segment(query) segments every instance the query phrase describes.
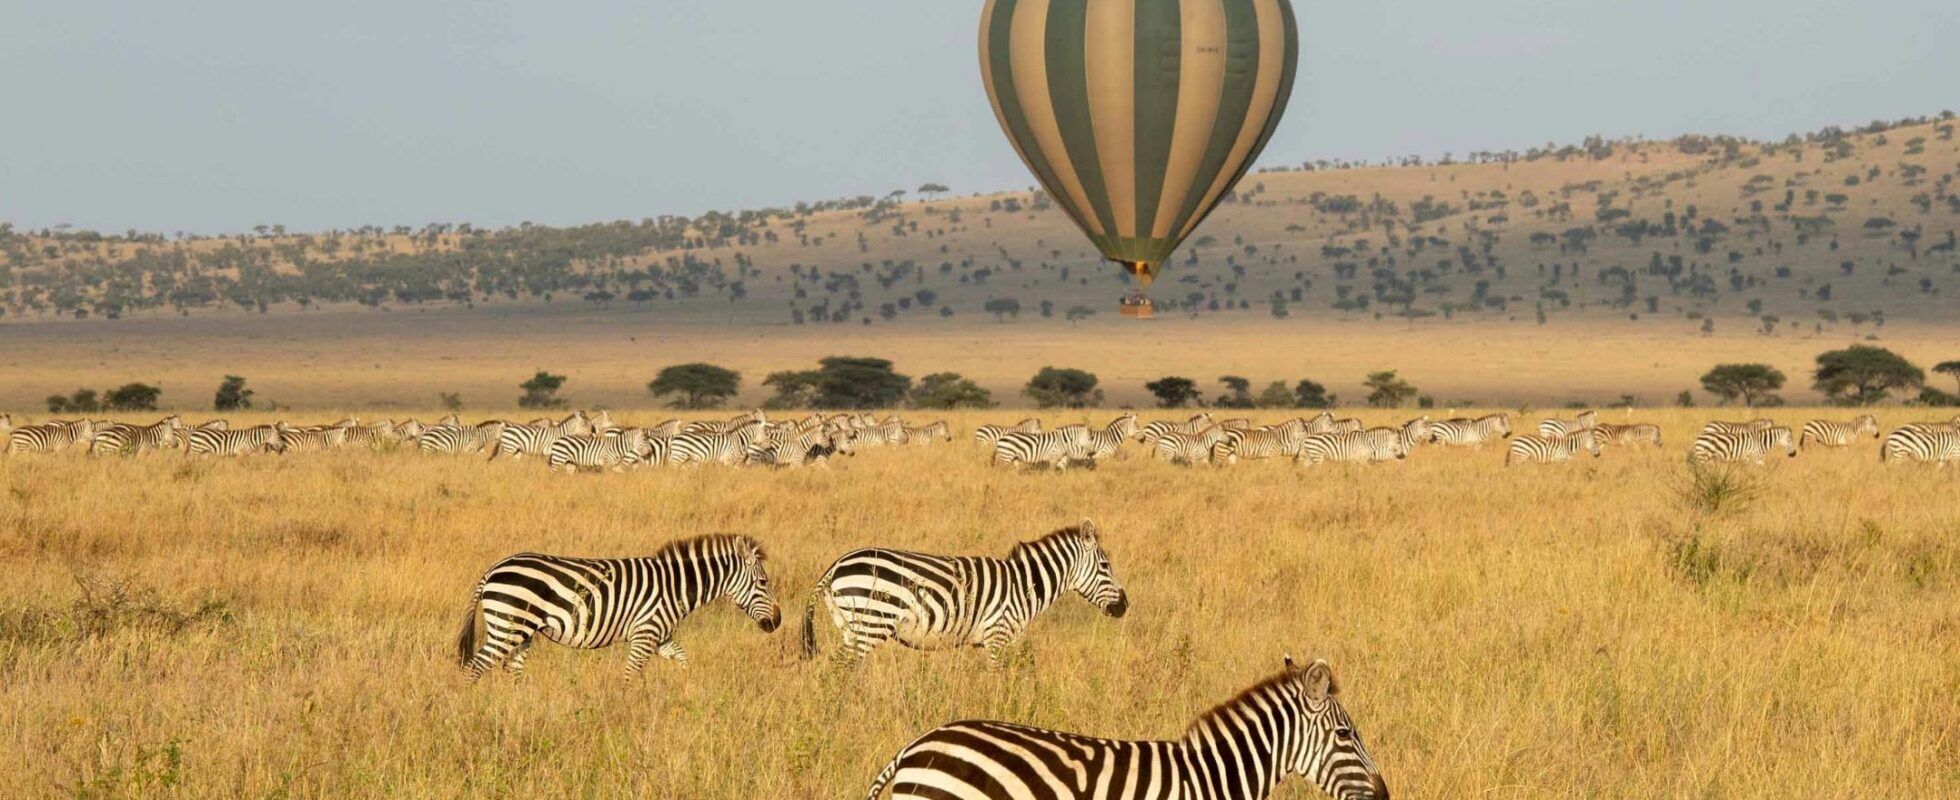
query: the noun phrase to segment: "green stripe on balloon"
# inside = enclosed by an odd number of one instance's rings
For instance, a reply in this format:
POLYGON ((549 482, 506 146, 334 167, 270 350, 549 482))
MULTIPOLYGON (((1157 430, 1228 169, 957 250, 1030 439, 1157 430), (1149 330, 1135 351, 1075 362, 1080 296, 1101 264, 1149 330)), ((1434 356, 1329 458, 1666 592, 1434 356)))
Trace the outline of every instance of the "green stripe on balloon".
MULTIPOLYGON (((1074 173, 1091 208, 1073 210, 1076 217, 1098 219, 1102 230, 1114 233, 1116 225, 1097 150, 1088 89, 1086 59, 1086 4, 1080 0, 1064 0, 1052 4, 1047 21, 1046 40, 1047 71, 1051 105, 1074 173)), ((1058 204, 1072 205, 1073 201, 1056 187, 1050 192, 1058 204)))

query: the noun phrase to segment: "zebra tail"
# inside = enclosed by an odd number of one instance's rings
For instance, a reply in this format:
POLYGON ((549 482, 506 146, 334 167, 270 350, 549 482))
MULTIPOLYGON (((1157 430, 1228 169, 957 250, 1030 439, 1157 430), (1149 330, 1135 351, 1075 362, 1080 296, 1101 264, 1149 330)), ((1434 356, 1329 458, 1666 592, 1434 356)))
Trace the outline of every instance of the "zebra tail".
POLYGON ((866 796, 866 800, 876 800, 883 792, 886 787, 893 779, 899 766, 899 758, 895 757, 879 772, 866 796))
POLYGON ((461 630, 458 637, 457 650, 459 665, 467 666, 473 657, 477 648, 478 623, 481 612, 481 591, 480 586, 466 610, 461 630))
POLYGON ((802 619, 800 635, 801 641, 801 655, 804 660, 813 659, 818 653, 818 646, 814 624, 816 608, 823 593, 828 592, 830 576, 827 572, 818 582, 807 602, 802 619))

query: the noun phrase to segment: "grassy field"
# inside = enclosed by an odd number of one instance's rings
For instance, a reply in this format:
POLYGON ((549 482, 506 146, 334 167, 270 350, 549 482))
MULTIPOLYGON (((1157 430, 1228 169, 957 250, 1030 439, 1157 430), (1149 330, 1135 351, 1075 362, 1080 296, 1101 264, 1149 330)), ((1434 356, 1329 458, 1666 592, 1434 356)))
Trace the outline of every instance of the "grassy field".
MULTIPOLYGON (((365 453, 207 461, 30 456, 0 459, 0 557, 11 583, 0 599, 0 770, 10 795, 38 797, 856 797, 895 750, 929 726, 962 717, 1002 718, 1117 737, 1174 737, 1193 716, 1277 669, 1283 654, 1329 658, 1343 682, 1345 702, 1398 797, 1956 797, 1960 784, 1960 511, 1953 472, 1880 466, 1872 442, 1750 470, 1743 499, 1719 511, 1700 510, 1682 456, 1691 431, 1714 411, 1635 412, 1666 427, 1665 451, 1614 450, 1585 464, 1502 470, 1502 451, 1422 451, 1405 464, 1303 471, 1281 463, 1181 470, 1131 455, 1096 472, 1023 476, 988 469, 964 431, 1013 413, 955 415, 956 441, 922 450, 875 449, 824 471, 699 470, 547 477, 542 465, 365 453), (693 668, 655 662, 637 683, 620 678, 624 652, 537 647, 521 684, 499 674, 466 686, 453 662, 454 637, 474 580, 496 558, 522 550, 588 555, 646 554, 671 539, 711 532, 745 532, 766 541, 786 618, 799 617, 811 583, 833 557, 862 544, 990 555, 1086 516, 1095 519, 1134 605, 1119 621, 1068 598, 1036 622, 1010 669, 993 674, 977 652, 878 651, 854 674, 798 660, 794 624, 765 636, 727 603, 700 613, 680 629, 693 668)), ((1779 419, 1844 414, 1786 408, 1779 419)), ((1886 426, 1921 415, 1885 410, 1886 426)), ((1313 796, 1296 780, 1279 797, 1313 796)))

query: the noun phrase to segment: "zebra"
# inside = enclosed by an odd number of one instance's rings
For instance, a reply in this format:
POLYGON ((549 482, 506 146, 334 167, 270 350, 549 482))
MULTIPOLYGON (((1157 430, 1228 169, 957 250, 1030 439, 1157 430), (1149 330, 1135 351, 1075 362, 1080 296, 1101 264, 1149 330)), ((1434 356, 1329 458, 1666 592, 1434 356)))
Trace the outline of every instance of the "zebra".
POLYGON ((684 667, 687 660, 683 647, 671 637, 679 623, 696 609, 724 596, 737 604, 767 634, 778 629, 781 611, 770 589, 766 554, 760 543, 747 536, 721 534, 704 536, 669 543, 651 556, 638 558, 588 559, 525 553, 508 557, 489 568, 477 584, 457 640, 457 656, 470 682, 500 663, 514 675, 521 675, 527 651, 535 636, 578 649, 600 649, 624 640, 629 644, 625 673, 629 678, 638 675, 651 655, 657 654, 684 667))
POLYGON ((1953 426, 1929 425, 1908 425, 1894 431, 1886 436, 1881 447, 1881 462, 1887 464, 1906 462, 1937 462, 1942 470, 1953 462, 1960 462, 1960 430, 1953 426))
POLYGON ((1792 459, 1798 455, 1791 429, 1783 426, 1774 426, 1762 430, 1733 433, 1718 433, 1704 432, 1695 439, 1691 447, 1690 460, 1698 464, 1713 461, 1747 461, 1759 466, 1764 464, 1768 454, 1774 450, 1784 450, 1792 459))
POLYGON ((1852 441, 1862 435, 1869 434, 1874 440, 1880 437, 1879 427, 1874 415, 1864 414, 1847 423, 1828 420, 1811 420, 1802 427, 1798 442, 1799 449, 1814 444, 1835 448, 1848 446, 1852 441))
POLYGON ((1960 432, 1960 415, 1956 415, 1953 419, 1943 422, 1918 422, 1908 423, 1900 427, 1924 430, 1960 432))
POLYGON ((1136 434, 1137 441, 1146 445, 1152 445, 1165 434, 1170 432, 1185 433, 1196 433, 1214 424, 1210 413, 1206 412, 1194 416, 1184 422, 1154 421, 1143 426, 1136 434))
POLYGON ((767 422, 766 416, 762 410, 755 410, 727 420, 705 420, 686 423, 681 429, 679 433, 729 433, 755 422, 767 422))
POLYGON ((1378 436, 1366 431, 1310 434, 1302 443, 1294 462, 1299 465, 1314 466, 1328 462, 1361 463, 1390 460, 1402 460, 1408 456, 1399 436, 1378 436))
POLYGON ((346 444, 349 432, 355 427, 335 425, 330 427, 289 429, 281 432, 280 437, 283 442, 283 452, 287 454, 322 451, 336 449, 346 444))
POLYGON ((888 444, 906 444, 907 434, 904 424, 896 419, 885 422, 868 425, 856 428, 858 446, 878 446, 888 444))
POLYGON ((731 466, 740 466, 747 457, 748 448, 761 438, 765 431, 765 423, 752 421, 738 428, 722 433, 701 432, 683 433, 668 439, 665 463, 676 465, 716 463, 731 466))
POLYGON ((271 425, 264 425, 237 430, 202 428, 191 430, 187 441, 186 450, 188 455, 238 456, 257 451, 283 453, 287 446, 285 434, 292 429, 282 421, 271 425))
POLYGON ((1008 433, 1000 437, 994 444, 994 452, 991 463, 995 466, 1036 465, 1053 467, 1059 470, 1066 470, 1071 459, 1088 458, 1090 451, 1091 435, 1085 428, 1071 431, 1053 431, 1041 433, 1008 433))
POLYGON ((457 424, 442 424, 428 428, 417 437, 418 450, 426 454, 439 454, 460 455, 477 453, 496 444, 508 423, 494 420, 471 426, 465 426, 457 424))
POLYGON ((985 648, 991 668, 1001 668, 1009 647, 1019 640, 1032 619, 1051 605, 1065 590, 1072 590, 1113 619, 1123 617, 1129 606, 1126 592, 1115 577, 1096 524, 1086 518, 1078 524, 1014 546, 1005 558, 945 556, 876 548, 858 549, 837 559, 821 576, 805 608, 801 637, 803 658, 814 658, 818 651, 814 620, 820 603, 842 636, 842 646, 832 658, 841 665, 853 666, 875 647, 891 640, 918 651, 973 646, 985 648))
POLYGON ((57 421, 14 428, 9 432, 5 452, 59 453, 74 445, 91 442, 97 425, 89 420, 70 421, 57 421))
POLYGON ((1506 413, 1488 415, 1476 419, 1458 418, 1432 423, 1431 427, 1432 439, 1435 443, 1450 446, 1481 448, 1485 442, 1494 439, 1501 440, 1510 438, 1512 434, 1511 416, 1506 413))
POLYGON ((89 455, 117 454, 126 455, 138 455, 147 451, 180 448, 184 439, 184 427, 179 417, 173 415, 151 425, 143 426, 120 423, 112 423, 96 431, 90 442, 89 455))
POLYGON ((8 433, 16 427, 15 421, 11 414, 0 413, 0 434, 4 434, 8 433))
POLYGON ((659 461, 655 457, 663 452, 666 440, 649 437, 641 429, 629 429, 621 433, 610 435, 565 434, 560 436, 549 445, 545 456, 550 472, 615 469, 649 461, 659 461))
POLYGON ((1586 429, 1567 435, 1524 435, 1513 438, 1508 446, 1505 462, 1506 467, 1522 463, 1560 463, 1572 461, 1581 451, 1597 458, 1602 455, 1602 435, 1597 429, 1586 429))
POLYGON ((413 438, 408 432, 411 425, 420 426, 412 420, 398 424, 391 420, 381 420, 370 424, 347 429, 343 444, 349 447, 360 446, 377 449, 398 444, 406 438, 413 438))
POLYGON ((1248 431, 1255 428, 1251 420, 1247 418, 1232 418, 1215 423, 1221 428, 1228 430, 1233 430, 1248 431))
POLYGON ((1040 420, 1036 418, 1028 418, 1012 426, 990 425, 983 425, 976 428, 974 435, 975 441, 987 447, 992 447, 1000 437, 1008 433, 1042 433, 1042 425, 1040 420))
POLYGON ((1555 418, 1543 420, 1539 423, 1539 434, 1545 437, 1567 436, 1578 431, 1589 430, 1595 427, 1597 423, 1597 412, 1590 410, 1586 410, 1577 415, 1575 419, 1568 420, 1555 418))
POLYGON ((1641 423, 1624 425, 1603 423, 1598 423, 1594 429, 1602 439, 1602 444, 1623 445, 1649 444, 1655 447, 1662 447, 1662 431, 1658 425, 1641 423))
POLYGON ((1308 435, 1305 420, 1295 419, 1283 424, 1250 431, 1228 431, 1225 437, 1213 446, 1211 459, 1214 463, 1233 464, 1241 458, 1263 459, 1281 456, 1296 456, 1308 435))
POLYGON ((960 721, 937 727, 907 744, 876 776, 866 800, 877 800, 889 784, 893 800, 1017 800, 1205 798, 1253 800, 1269 797, 1286 777, 1299 775, 1336 800, 1389 800, 1389 789, 1340 700, 1340 686, 1327 662, 1319 659, 1302 668, 1288 656, 1281 671, 1193 720, 1180 739, 1165 741, 1114 740, 994 721, 960 721))
POLYGON ((936 440, 943 441, 951 441, 950 426, 946 421, 939 421, 916 428, 904 427, 901 442, 918 446, 928 446, 936 440))
POLYGON ((1158 460, 1176 464, 1192 464, 1209 461, 1214 447, 1226 437, 1226 429, 1213 425, 1196 432, 1165 431, 1154 439, 1154 454, 1158 460))
POLYGON ((798 433, 783 439, 765 444, 750 445, 747 463, 779 467, 799 467, 807 463, 825 463, 833 455, 855 456, 856 432, 846 427, 831 428, 826 426, 798 433))
POLYGON ((1705 433, 1733 434, 1763 431, 1775 426, 1775 421, 1765 418, 1761 418, 1745 422, 1711 421, 1705 424, 1700 432, 1705 433))
POLYGON ((1105 460, 1116 456, 1120 451, 1121 445, 1135 434, 1138 426, 1137 418, 1134 413, 1127 413, 1115 419, 1101 429, 1092 429, 1088 431, 1087 459, 1092 462, 1105 460))
POLYGON ((537 456, 548 455, 552 444, 563 436, 586 434, 592 432, 590 421, 581 410, 555 422, 546 419, 543 424, 507 425, 499 435, 495 445, 487 448, 490 454, 486 460, 495 460, 501 455, 507 455, 513 460, 518 460, 527 455, 537 456))

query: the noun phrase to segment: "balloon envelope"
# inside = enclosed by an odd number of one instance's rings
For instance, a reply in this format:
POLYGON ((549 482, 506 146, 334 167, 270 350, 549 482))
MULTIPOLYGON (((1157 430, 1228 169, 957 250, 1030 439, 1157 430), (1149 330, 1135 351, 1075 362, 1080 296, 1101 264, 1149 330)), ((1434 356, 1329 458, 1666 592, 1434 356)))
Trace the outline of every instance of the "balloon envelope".
POLYGON ((1290 0, 988 0, 981 19, 980 42, 983 81, 1002 129, 1039 182, 1106 257, 1123 263, 1146 287, 1172 252, 1224 198, 1264 148, 1283 115, 1298 63, 1298 32, 1290 0))

